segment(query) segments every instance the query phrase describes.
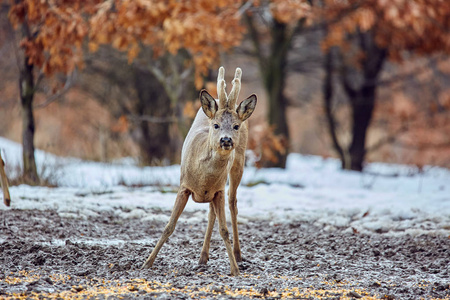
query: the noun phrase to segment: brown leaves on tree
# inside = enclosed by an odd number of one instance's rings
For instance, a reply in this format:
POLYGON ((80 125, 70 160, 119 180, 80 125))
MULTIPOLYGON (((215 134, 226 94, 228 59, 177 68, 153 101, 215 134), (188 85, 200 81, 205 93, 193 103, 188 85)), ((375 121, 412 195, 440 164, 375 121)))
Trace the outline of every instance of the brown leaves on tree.
POLYGON ((269 6, 271 13, 276 20, 282 23, 293 23, 304 17, 308 17, 311 11, 311 7, 306 1, 290 0, 272 0, 269 6))
POLYGON ((244 31, 238 11, 243 1, 224 0, 216 1, 203 0, 183 1, 166 1, 152 0, 144 1, 122 0, 109 1, 93 0, 86 1, 76 0, 59 0, 53 1, 23 0, 11 5, 9 19, 15 28, 23 28, 25 33, 21 46, 24 50, 30 63, 39 67, 49 76, 57 72, 70 73, 76 67, 83 67, 83 55, 82 46, 88 36, 88 49, 94 52, 98 50, 99 45, 108 44, 119 50, 127 53, 130 63, 138 56, 142 46, 150 47, 155 58, 167 53, 175 54, 183 49, 189 53, 195 66, 196 86, 201 87, 203 77, 211 66, 217 64, 220 50, 226 50, 238 45, 241 41, 244 31))
MULTIPOLYGON (((29 63, 37 65, 50 75, 56 72, 70 73, 76 66, 82 66, 82 44, 89 35, 89 51, 96 51, 101 44, 109 44, 121 51, 126 51, 130 62, 138 56, 142 45, 151 47, 153 54, 157 57, 167 52, 174 54, 183 49, 187 50, 191 55, 196 68, 196 83, 198 88, 202 82, 200 76, 207 73, 209 67, 217 62, 220 50, 227 50, 240 44, 245 29, 240 21, 242 12, 239 11, 245 1, 221 0, 164 1, 156 0, 139 1, 127 0, 57 0, 53 1, 23 0, 10 5, 9 19, 15 28, 24 27, 26 33, 21 45, 29 59, 29 63)), ((389 49, 390 59, 400 60, 404 50, 412 50, 416 53, 423 54, 439 51, 450 52, 450 2, 439 0, 422 0, 418 1, 400 0, 396 1, 380 0, 352 0, 346 1, 326 0, 323 7, 311 11, 311 7, 304 1, 284 0, 272 0, 268 6, 274 18, 283 23, 292 22, 314 13, 317 19, 328 21, 329 30, 322 47, 328 48, 334 45, 345 46, 347 33, 373 30, 378 46, 389 49)), ((254 6, 262 5, 259 1, 255 1, 254 6)))
POLYGON ((361 1, 357 0, 343 1, 327 0, 322 10, 316 12, 316 17, 329 22, 329 32, 321 45, 326 49, 332 46, 345 47, 347 34, 352 33, 372 31, 376 42, 380 48, 388 49, 390 58, 396 61, 401 61, 405 50, 414 52, 420 55, 434 53, 439 51, 450 52, 450 2, 438 0, 422 0, 418 1, 400 0, 396 1, 382 0, 369 0, 361 1))
POLYGON ((128 131, 130 124, 129 126, 129 122, 126 116, 125 115, 121 115, 123 116, 120 116, 116 123, 110 128, 111 131, 115 133, 123 133, 128 131))
POLYGON ((88 27, 86 21, 85 14, 92 9, 93 5, 99 1, 66 1, 62 0, 58 1, 49 1, 23 0, 12 5, 8 15, 11 23, 17 29, 21 29, 23 33, 23 38, 20 45, 28 59, 28 63, 39 67, 45 74, 50 76, 57 72, 68 73, 72 72, 74 68, 82 66, 83 59, 82 54, 82 44, 88 33, 88 27))
POLYGON ((258 125, 251 129, 251 134, 249 135, 248 148, 249 149, 255 152, 259 159, 255 162, 256 168, 262 168, 269 164, 278 162, 279 154, 284 154, 287 150, 288 145, 288 141, 282 136, 275 134, 273 128, 266 125, 258 125))
POLYGON ((218 60, 220 50, 225 50, 238 45, 241 40, 244 29, 236 12, 241 5, 241 1, 224 0, 218 1, 201 0, 187 1, 160 1, 154 0, 144 1, 122 0, 120 1, 107 1, 99 4, 96 12, 90 20, 90 42, 89 46, 92 51, 96 50, 100 44, 110 44, 116 49, 127 52, 129 61, 133 61, 139 53, 141 45, 149 46, 152 50, 154 56, 158 57, 167 52, 174 54, 183 49, 189 52, 195 65, 196 85, 199 88, 203 84, 201 76, 206 74, 210 66, 214 65, 218 60))

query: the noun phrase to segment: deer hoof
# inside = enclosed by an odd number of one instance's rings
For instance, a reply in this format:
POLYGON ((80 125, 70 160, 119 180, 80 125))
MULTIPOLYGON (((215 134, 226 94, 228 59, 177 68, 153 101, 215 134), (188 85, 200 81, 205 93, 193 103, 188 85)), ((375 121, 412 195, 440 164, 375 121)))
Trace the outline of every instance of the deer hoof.
POLYGON ((148 269, 152 267, 149 265, 150 264, 144 263, 141 268, 142 269, 148 269))
POLYGON ((201 255, 199 260, 199 264, 202 265, 206 265, 209 259, 209 255, 205 252, 201 252, 201 255))
POLYGON ((241 254, 241 252, 239 251, 235 251, 234 254, 236 262, 242 262, 243 260, 241 254))
POLYGON ((235 268, 237 269, 232 269, 231 272, 231 276, 240 276, 240 272, 239 269, 235 268))
POLYGON ((152 267, 153 263, 154 259, 153 261, 150 257, 142 266, 141 269, 148 269, 152 267))

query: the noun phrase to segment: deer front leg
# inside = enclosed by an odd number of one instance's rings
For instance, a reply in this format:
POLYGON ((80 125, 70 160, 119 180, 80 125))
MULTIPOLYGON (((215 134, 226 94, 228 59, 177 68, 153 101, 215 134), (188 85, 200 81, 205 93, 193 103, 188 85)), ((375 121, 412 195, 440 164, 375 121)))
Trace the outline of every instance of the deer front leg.
POLYGON ((220 190, 215 196, 212 203, 213 203, 215 213, 218 219, 219 225, 219 231, 222 238, 225 244, 230 263, 231 273, 232 276, 237 276, 240 274, 233 252, 231 244, 229 237, 229 233, 226 224, 225 209, 225 205, 224 192, 220 190))
POLYGON ((233 249, 236 261, 241 262, 242 260, 237 222, 237 216, 238 212, 237 205, 237 197, 236 199, 237 189, 241 180, 243 172, 243 160, 242 162, 235 159, 233 166, 230 173, 230 182, 228 194, 228 199, 231 218, 232 227, 233 233, 233 249))
POLYGON ((238 210, 237 207, 236 190, 231 190, 231 186, 230 184, 229 197, 229 207, 230 211, 231 219, 233 234, 233 250, 235 258, 237 262, 242 262, 242 257, 240 247, 239 236, 238 232, 237 219, 238 210))
POLYGON ((181 188, 178 193, 172 212, 170 219, 164 230, 160 239, 150 255, 145 263, 143 264, 142 269, 147 268, 151 268, 158 253, 163 245, 174 231, 176 224, 187 203, 190 193, 188 189, 181 188))
POLYGON ((207 229, 205 235, 203 246, 201 253, 199 264, 207 264, 208 259, 209 261, 209 256, 210 242, 213 229, 215 223, 216 215, 214 211, 214 208, 212 203, 210 203, 210 206, 208 218, 208 222, 207 229))

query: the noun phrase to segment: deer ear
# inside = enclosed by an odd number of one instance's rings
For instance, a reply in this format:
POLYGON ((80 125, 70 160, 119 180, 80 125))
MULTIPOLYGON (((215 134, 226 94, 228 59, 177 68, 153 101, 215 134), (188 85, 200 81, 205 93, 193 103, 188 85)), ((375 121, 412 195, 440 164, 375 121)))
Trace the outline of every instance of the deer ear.
POLYGON ((207 117, 208 116, 211 120, 214 116, 218 109, 218 106, 215 99, 205 90, 203 89, 200 93, 200 99, 202 107, 203 110, 207 117))
POLYGON ((253 94, 241 102, 236 110, 237 113, 239 118, 243 121, 244 121, 249 118, 252 114, 256 106, 257 100, 257 98, 255 94, 253 94))

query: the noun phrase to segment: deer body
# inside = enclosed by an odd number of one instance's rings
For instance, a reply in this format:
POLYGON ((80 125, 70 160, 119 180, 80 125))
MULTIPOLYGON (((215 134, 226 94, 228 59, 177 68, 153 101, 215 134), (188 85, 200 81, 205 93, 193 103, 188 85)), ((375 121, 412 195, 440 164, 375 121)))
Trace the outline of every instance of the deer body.
POLYGON ((235 157, 245 153, 247 141, 247 124, 243 123, 239 131, 239 141, 234 150, 228 153, 220 154, 208 143, 209 139, 209 120, 202 110, 200 109, 190 130, 187 136, 182 150, 181 175, 181 182, 182 186, 190 190, 194 201, 203 203, 212 201, 214 194, 219 191, 224 190, 228 176, 235 161, 235 157), (237 156, 236 152, 240 153, 237 156))
POLYGON ((216 217, 219 222, 219 230, 225 244, 229 258, 232 275, 239 275, 237 261, 242 261, 238 236, 237 221, 236 191, 242 177, 248 134, 247 125, 245 121, 254 111, 256 104, 256 95, 251 95, 236 107, 236 102, 240 88, 241 69, 237 68, 231 92, 227 97, 225 90, 224 71, 223 67, 219 68, 218 85, 218 102, 205 90, 201 90, 200 97, 202 107, 198 112, 184 143, 182 150, 180 187, 171 217, 159 241, 142 268, 151 267, 160 249, 174 230, 176 223, 184 208, 190 195, 196 203, 210 203, 207 229, 199 263, 206 264, 209 258, 209 245, 216 217), (233 249, 230 241, 225 218, 225 186, 228 178, 230 179, 229 196, 229 206, 232 218, 233 236, 233 249))

